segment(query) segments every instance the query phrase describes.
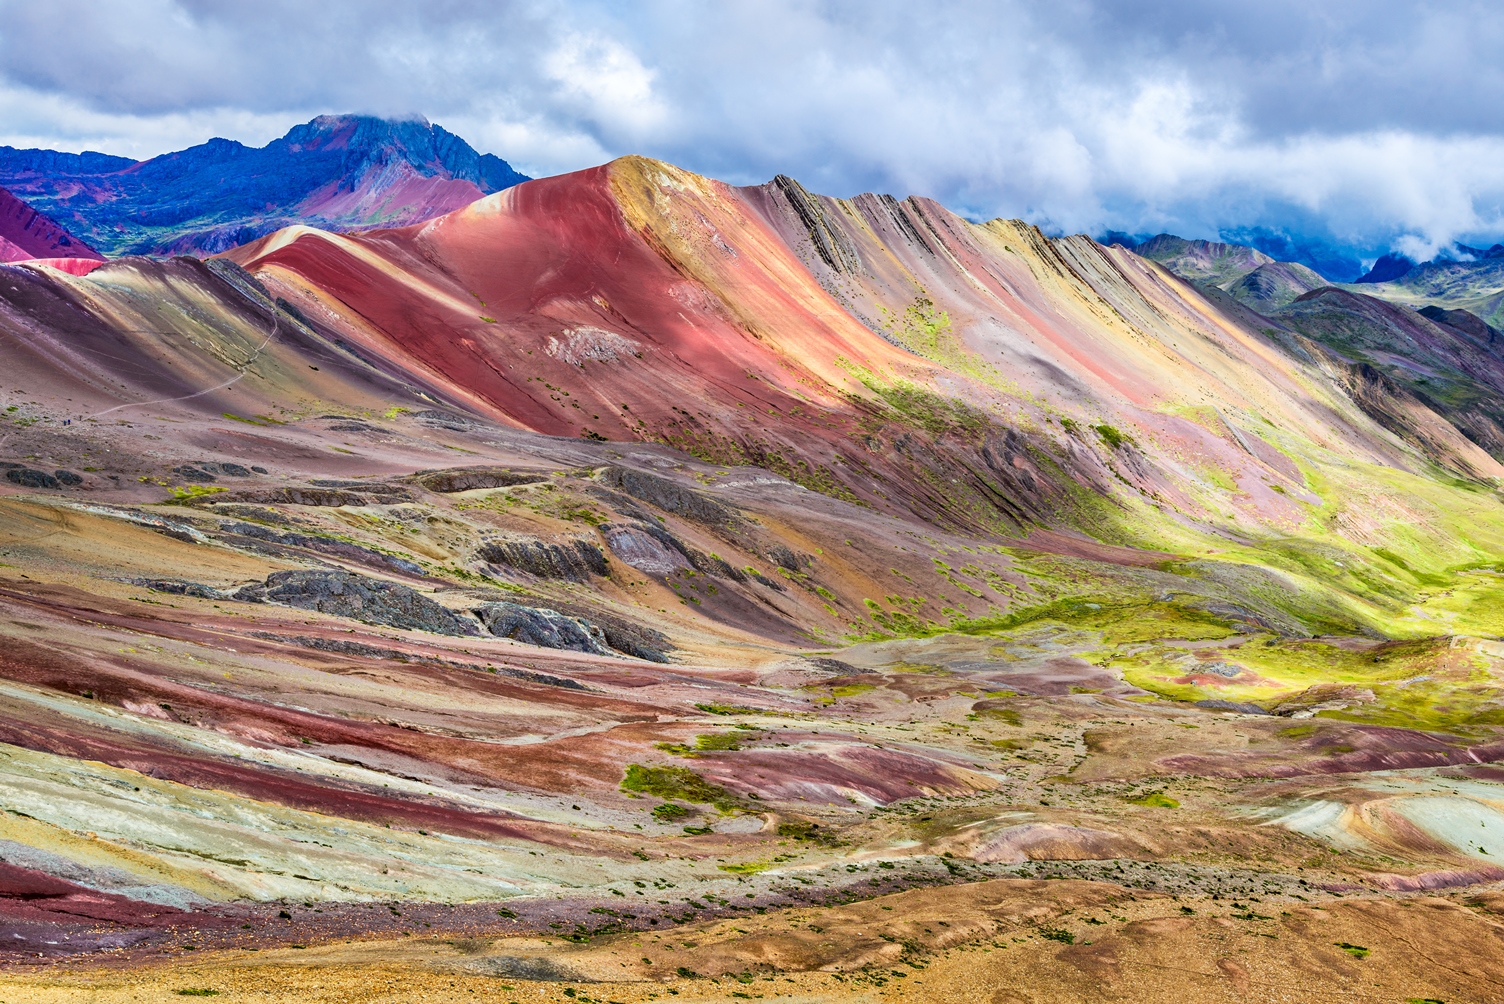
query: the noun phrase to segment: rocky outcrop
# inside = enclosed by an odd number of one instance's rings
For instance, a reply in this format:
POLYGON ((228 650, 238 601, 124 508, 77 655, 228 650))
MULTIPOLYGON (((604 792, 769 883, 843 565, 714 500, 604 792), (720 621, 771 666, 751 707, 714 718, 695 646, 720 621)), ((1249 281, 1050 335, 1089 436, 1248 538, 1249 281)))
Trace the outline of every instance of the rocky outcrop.
POLYGON ((679 570, 694 568, 684 550, 662 540, 645 526, 615 526, 607 525, 600 529, 613 553, 626 564, 650 575, 669 575, 679 570))
POLYGON ((474 613, 488 632, 494 635, 542 647, 596 654, 612 654, 602 629, 586 620, 568 616, 552 609, 531 607, 509 602, 495 602, 476 608, 474 613))
POLYGON ((448 635, 474 634, 474 629, 456 614, 410 587, 341 570, 292 570, 273 573, 264 583, 241 587, 232 595, 239 600, 284 605, 398 628, 421 630, 448 635))
POLYGON ((41 488, 56 489, 61 487, 60 479, 52 474, 18 465, 8 465, 5 475, 6 479, 12 483, 29 488, 41 488))
POLYGON ((808 235, 815 252, 835 271, 851 273, 861 270, 862 264, 858 252, 840 229, 829 225, 820 201, 794 179, 780 174, 773 179, 772 185, 783 198, 808 235))
POLYGON ((218 504, 228 502, 244 502, 262 504, 286 504, 325 507, 360 506, 375 504, 394 504, 411 501, 411 495, 405 491, 391 491, 391 486, 377 485, 359 485, 363 490, 359 492, 324 486, 295 487, 245 490, 203 497, 204 501, 218 504))
POLYGON ((635 469, 619 467, 607 467, 600 472, 602 482, 632 497, 687 520, 721 531, 737 529, 743 521, 733 509, 701 493, 679 485, 671 480, 635 469))
MULTIPOLYGON (((289 547, 295 547, 378 566, 413 575, 423 575, 423 568, 412 561, 328 537, 280 531, 249 523, 228 521, 220 525, 222 530, 237 537, 268 542, 289 547)), ((239 543, 232 538, 229 543, 239 543)))
MULTIPOLYGON (((692 547, 660 527, 645 523, 632 525, 603 525, 600 529, 613 553, 625 563, 650 575, 670 575, 679 570, 692 569, 701 573, 740 582, 746 582, 746 575, 723 559, 692 547)), ((782 548, 791 562, 795 561, 792 551, 782 548)))
POLYGON ((142 586, 152 591, 174 595, 182 595, 210 599, 223 599, 229 596, 225 591, 196 582, 185 580, 146 578, 132 579, 133 584, 142 586))
POLYGON ((488 540, 478 551, 479 557, 490 564, 522 572, 542 578, 585 582, 592 574, 604 577, 607 573, 606 559, 600 548, 592 542, 578 539, 561 543, 525 538, 488 540))
POLYGON ((548 480, 548 473, 540 471, 514 471, 507 468, 485 467, 473 467, 420 472, 412 479, 426 489, 438 493, 453 493, 471 490, 539 483, 548 480))

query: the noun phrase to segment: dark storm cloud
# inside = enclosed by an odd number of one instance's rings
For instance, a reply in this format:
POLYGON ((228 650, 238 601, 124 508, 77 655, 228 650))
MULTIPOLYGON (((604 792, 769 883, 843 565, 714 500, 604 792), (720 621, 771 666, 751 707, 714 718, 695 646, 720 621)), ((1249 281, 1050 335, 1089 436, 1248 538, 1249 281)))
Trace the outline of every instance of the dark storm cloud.
POLYGON ((0 142, 99 148, 143 157, 221 134, 260 144, 311 115, 332 110, 428 116, 535 174, 571 169, 627 152, 648 153, 736 182, 760 181, 781 170, 835 195, 871 189, 928 194, 973 215, 1020 215, 1067 229, 1175 230, 1203 236, 1236 225, 1302 224, 1371 247, 1397 242, 1418 253, 1451 239, 1497 237, 1504 200, 1504 16, 1494 4, 1266 0, 1258 4, 1084 1, 963 3, 646 0, 632 5, 576 0, 222 3, 205 0, 54 0, 45 4, 0 0, 0 142))

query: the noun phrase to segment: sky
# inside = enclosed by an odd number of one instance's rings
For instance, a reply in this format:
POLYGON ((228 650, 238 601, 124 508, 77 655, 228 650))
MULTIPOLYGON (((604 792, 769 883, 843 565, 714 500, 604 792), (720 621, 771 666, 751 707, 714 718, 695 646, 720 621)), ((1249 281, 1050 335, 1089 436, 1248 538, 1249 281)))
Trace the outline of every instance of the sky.
POLYGON ((790 174, 815 191, 843 197, 867 190, 930 196, 970 218, 1022 217, 1056 232, 1174 233, 1199 238, 1260 228, 1316 237, 1373 256, 1393 248, 1423 259, 1459 241, 1486 246, 1504 237, 1504 7, 1492 2, 1117 0, 824 0, 616 0, 257 0, 0 0, 0 145, 106 152, 144 158, 222 136, 259 146, 320 113, 425 116, 535 177, 582 168, 628 153, 648 154, 739 185, 790 174))

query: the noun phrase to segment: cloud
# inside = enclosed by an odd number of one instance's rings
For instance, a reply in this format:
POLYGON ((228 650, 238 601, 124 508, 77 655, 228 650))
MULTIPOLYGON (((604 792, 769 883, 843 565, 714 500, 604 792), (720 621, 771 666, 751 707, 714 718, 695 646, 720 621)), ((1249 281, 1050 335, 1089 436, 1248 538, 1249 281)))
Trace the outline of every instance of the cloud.
POLYGON ((573 33, 562 40, 543 60, 543 68, 548 78, 558 85, 560 98, 574 103, 577 114, 626 139, 640 141, 651 139, 668 117, 668 108, 654 93, 654 73, 643 66, 634 53, 611 39, 573 33))
POLYGON ((930 195, 971 216, 1018 215, 1065 230, 1175 231, 1200 237, 1243 226, 1313 230, 1360 249, 1441 248, 1456 239, 1493 242, 1504 228, 1504 62, 1504 11, 1492 4, 1283 0, 1238 5, 1189 0, 932 0, 924 5, 894 0, 644 0, 629 6, 594 0, 263 1, 253 6, 202 0, 0 0, 0 142, 147 155, 221 135, 259 144, 313 114, 334 111, 427 116, 534 174, 574 169, 635 151, 742 184, 784 172, 832 195, 875 190, 930 195))

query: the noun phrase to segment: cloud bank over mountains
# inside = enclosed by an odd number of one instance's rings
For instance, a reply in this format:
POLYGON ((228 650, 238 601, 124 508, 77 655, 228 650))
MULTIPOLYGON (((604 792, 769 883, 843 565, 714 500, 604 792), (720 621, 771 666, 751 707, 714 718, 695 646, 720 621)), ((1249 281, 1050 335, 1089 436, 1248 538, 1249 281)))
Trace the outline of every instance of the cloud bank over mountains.
POLYGON ((149 156, 221 135, 260 145, 321 111, 426 116, 533 175, 563 172, 636 151, 743 184, 786 172, 831 195, 873 190, 930 195, 973 217, 1020 216, 1065 231, 1177 232, 1194 238, 1249 227, 1304 234, 1375 252, 1393 247, 1423 259, 1456 239, 1482 245, 1504 237, 1504 10, 1486 3, 1272 2, 1255 5, 1078 1, 950 3, 648 0, 628 7, 585 0, 358 2, 221 4, 198 0, 61 0, 43 5, 0 0, 0 143, 149 156))

